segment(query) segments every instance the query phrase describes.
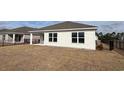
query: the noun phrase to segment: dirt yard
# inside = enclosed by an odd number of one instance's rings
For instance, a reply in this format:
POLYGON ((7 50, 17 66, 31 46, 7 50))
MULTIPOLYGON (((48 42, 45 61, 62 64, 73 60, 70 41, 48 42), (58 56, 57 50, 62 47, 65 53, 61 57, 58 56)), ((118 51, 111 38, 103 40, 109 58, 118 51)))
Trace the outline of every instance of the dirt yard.
POLYGON ((121 55, 114 51, 110 51, 106 50, 101 51, 95 50, 97 51, 78 49, 64 48, 54 47, 40 46, 32 45, 34 46, 26 45, 15 45, 17 46, 12 46, 0 47, 0 70, 4 70, 19 71, 23 71, 21 70, 27 71, 31 70, 36 71, 40 70, 41 71, 64 71, 89 71, 96 70, 94 71, 103 70, 124 70, 124 56, 121 55))

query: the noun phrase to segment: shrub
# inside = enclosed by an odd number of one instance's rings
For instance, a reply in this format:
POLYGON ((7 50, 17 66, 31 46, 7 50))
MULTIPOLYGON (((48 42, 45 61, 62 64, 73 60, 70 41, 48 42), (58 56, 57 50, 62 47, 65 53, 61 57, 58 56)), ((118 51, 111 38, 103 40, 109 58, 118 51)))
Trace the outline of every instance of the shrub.
POLYGON ((99 44, 101 45, 97 45, 96 48, 98 50, 103 50, 103 44, 99 44))

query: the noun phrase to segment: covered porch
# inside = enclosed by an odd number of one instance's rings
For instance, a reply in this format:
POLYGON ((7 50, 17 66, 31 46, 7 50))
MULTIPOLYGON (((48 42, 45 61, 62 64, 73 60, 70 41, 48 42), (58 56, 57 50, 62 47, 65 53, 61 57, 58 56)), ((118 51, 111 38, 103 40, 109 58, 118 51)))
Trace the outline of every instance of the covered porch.
POLYGON ((8 32, 4 33, 0 33, 1 36, 0 41, 0 42, 9 43, 24 43, 25 37, 26 34, 18 33, 9 33, 11 32, 7 33, 8 32))
POLYGON ((42 32, 31 32, 30 35, 30 45, 34 44, 38 44, 38 45, 42 44, 43 46, 44 42, 44 33, 42 32))

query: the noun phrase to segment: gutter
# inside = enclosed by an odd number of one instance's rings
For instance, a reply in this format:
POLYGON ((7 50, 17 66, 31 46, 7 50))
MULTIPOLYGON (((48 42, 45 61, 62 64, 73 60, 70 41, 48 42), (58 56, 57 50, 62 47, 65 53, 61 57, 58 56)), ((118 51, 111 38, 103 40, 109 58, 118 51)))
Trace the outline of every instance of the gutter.
POLYGON ((97 28, 95 27, 92 27, 88 28, 78 28, 66 29, 58 29, 46 30, 39 30, 29 31, 27 31, 31 33, 40 32, 58 32, 59 31, 60 32, 71 31, 84 30, 82 31, 87 30, 97 30, 97 28))

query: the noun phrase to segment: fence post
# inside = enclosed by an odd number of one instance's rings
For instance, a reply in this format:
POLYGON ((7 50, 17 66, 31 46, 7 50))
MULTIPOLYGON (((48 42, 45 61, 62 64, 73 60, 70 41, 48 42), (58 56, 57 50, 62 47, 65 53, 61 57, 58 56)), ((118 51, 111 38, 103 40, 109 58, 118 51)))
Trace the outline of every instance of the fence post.
POLYGON ((120 47, 122 50, 122 41, 120 41, 120 47))
POLYGON ((109 49, 111 52, 114 48, 114 42, 113 41, 109 41, 109 49))
POLYGON ((4 39, 2 39, 2 46, 4 46, 4 39))
POLYGON ((118 40, 116 40, 116 48, 118 48, 118 40))
POLYGON ((124 48, 124 39, 123 41, 123 50, 124 48))
POLYGON ((119 39, 119 49, 121 49, 121 41, 119 39))

